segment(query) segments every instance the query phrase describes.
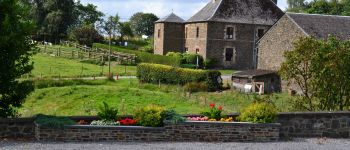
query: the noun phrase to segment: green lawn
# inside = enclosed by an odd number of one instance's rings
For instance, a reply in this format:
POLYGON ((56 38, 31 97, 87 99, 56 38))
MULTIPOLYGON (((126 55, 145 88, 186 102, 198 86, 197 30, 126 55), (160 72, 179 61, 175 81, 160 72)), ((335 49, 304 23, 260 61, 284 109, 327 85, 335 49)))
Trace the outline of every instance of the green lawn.
MULTIPOLYGON (((253 95, 248 95, 230 91, 227 91, 220 93, 215 92, 211 93, 202 92, 193 94, 190 96, 183 91, 182 87, 161 85, 161 86, 150 84, 139 84, 136 79, 128 80, 125 79, 114 82, 100 81, 85 81, 81 85, 57 87, 52 87, 37 89, 28 97, 19 112, 25 117, 41 113, 51 115, 62 115, 66 116, 87 115, 96 115, 98 106, 104 101, 111 105, 119 108, 120 114, 132 114, 135 109, 146 106, 150 104, 155 104, 164 106, 167 108, 173 108, 182 114, 197 114, 205 110, 210 103, 215 103, 218 105, 222 105, 224 109, 224 113, 232 113, 237 112, 244 107, 248 105, 253 101, 254 97, 253 95)), ((276 94, 281 98, 274 101, 281 111, 288 111, 288 96, 284 94, 276 94)))
MULTIPOLYGON (((103 74, 107 74, 108 72, 108 66, 102 66, 86 63, 81 62, 77 59, 71 59, 59 57, 55 57, 47 55, 42 54, 38 54, 33 57, 34 66, 34 70, 32 71, 32 75, 35 77, 69 77, 90 76, 100 76, 103 74)), ((115 65, 111 67, 111 70, 113 74, 125 75, 135 75, 136 73, 136 66, 126 66, 126 73, 125 70, 125 66, 121 65, 115 65)))

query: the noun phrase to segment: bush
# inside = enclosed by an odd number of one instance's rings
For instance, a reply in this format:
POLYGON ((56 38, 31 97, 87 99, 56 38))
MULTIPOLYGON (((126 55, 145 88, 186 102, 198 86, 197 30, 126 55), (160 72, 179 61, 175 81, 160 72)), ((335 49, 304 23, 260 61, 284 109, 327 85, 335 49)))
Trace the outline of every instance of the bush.
POLYGON ((159 127, 163 126, 164 114, 164 109, 161 107, 153 105, 151 105, 144 108, 137 110, 136 111, 134 115, 134 119, 140 124, 138 125, 149 127, 159 127))
POLYGON ((242 111, 241 112, 240 116, 238 118, 239 120, 244 122, 261 123, 272 123, 276 120, 277 116, 277 110, 275 106, 275 105, 265 102, 257 102, 253 103, 242 111))
POLYGON ((97 115, 100 119, 108 121, 113 121, 118 119, 117 117, 118 109, 116 108, 111 107, 105 102, 103 102, 103 106, 100 106, 99 111, 97 115))
POLYGON ((218 71, 213 71, 199 70, 189 69, 177 68, 170 66, 155 64, 150 64, 142 63, 138 65, 137 70, 137 76, 141 81, 149 83, 158 83, 160 82, 166 84, 179 84, 183 85, 187 83, 196 82, 204 82, 208 87, 208 91, 213 91, 220 90, 222 86, 222 81, 218 79, 221 79, 221 73, 218 71))
POLYGON ((193 64, 197 65, 197 57, 198 59, 198 64, 201 68, 203 66, 203 62, 204 60, 202 56, 201 55, 193 54, 184 53, 183 56, 183 61, 181 61, 185 64, 193 64))
POLYGON ((37 123, 39 125, 52 128, 56 128, 60 129, 64 128, 65 125, 72 125, 76 124, 75 121, 72 120, 67 117, 60 117, 52 116, 42 115, 40 114, 35 117, 35 123, 37 123))
POLYGON ((172 123, 184 122, 186 119, 175 111, 176 110, 170 109, 169 110, 165 110, 163 113, 164 117, 164 120, 169 121, 172 123))
POLYGON ((195 69, 197 68, 197 65, 193 64, 181 64, 180 67, 182 68, 195 69))
POLYGON ((208 91, 208 87, 205 83, 201 82, 197 83, 199 82, 193 82, 189 83, 186 83, 184 86, 185 91, 190 92, 201 92, 208 91))

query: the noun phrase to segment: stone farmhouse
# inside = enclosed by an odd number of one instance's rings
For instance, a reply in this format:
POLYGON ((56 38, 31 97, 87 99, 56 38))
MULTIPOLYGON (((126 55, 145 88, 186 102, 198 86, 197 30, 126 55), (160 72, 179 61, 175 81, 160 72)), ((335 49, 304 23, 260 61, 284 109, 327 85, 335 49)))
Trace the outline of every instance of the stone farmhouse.
POLYGON ((326 39, 329 35, 333 35, 342 40, 350 40, 350 17, 344 16, 325 15, 313 14, 308 14, 286 13, 258 42, 258 69, 268 70, 272 70, 276 71, 279 70, 281 65, 285 60, 283 56, 285 51, 293 49, 293 44, 298 38, 308 36, 312 36, 319 39, 326 39))
POLYGON ((197 54, 201 55, 205 59, 215 60, 217 68, 227 68, 241 70, 253 69, 256 68, 257 58, 256 43, 275 22, 285 14, 281 11, 276 4, 278 0, 211 0, 205 7, 187 21, 185 21, 173 13, 159 20, 155 23, 154 46, 154 54, 165 55, 169 52, 176 52, 197 54))

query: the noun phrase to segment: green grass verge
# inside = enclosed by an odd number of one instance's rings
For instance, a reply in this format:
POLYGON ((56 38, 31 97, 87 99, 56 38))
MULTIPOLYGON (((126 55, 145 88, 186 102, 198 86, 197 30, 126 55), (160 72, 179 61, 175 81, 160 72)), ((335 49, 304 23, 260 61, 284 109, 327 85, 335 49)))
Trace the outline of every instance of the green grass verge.
MULTIPOLYGON (((83 76, 99 76, 103 75, 108 74, 108 66, 102 66, 86 63, 81 62, 76 59, 71 59, 58 57, 54 57, 42 54, 38 54, 33 57, 32 61, 34 62, 34 68, 31 74, 35 77, 41 77, 45 78, 56 77, 78 77, 82 75, 83 76)), ((126 73, 125 70, 125 66, 121 65, 115 65, 111 67, 111 71, 113 74, 126 75, 136 75, 136 66, 126 66, 126 73)))
MULTIPOLYGON (((96 115, 98 108, 102 103, 104 101, 111 105, 119 108, 119 114, 133 114, 135 109, 146 106, 150 104, 154 104, 163 106, 167 108, 173 108, 181 114, 198 114, 208 108, 209 103, 215 103, 218 105, 222 105, 224 109, 224 113, 234 113, 247 106, 254 100, 254 96, 231 91, 227 91, 220 93, 215 92, 209 93, 203 92, 194 94, 190 96, 184 92, 182 87, 177 86, 163 85, 160 86, 152 84, 139 84, 137 79, 125 80, 127 79, 113 82, 108 81, 91 81, 77 82, 82 85, 71 85, 71 83, 67 81, 67 86, 64 86, 65 83, 59 84, 59 87, 46 86, 47 88, 36 89, 26 100, 19 112, 24 117, 32 116, 39 113, 49 115, 69 116, 96 115)), ((274 100, 280 111, 289 111, 288 104, 289 97, 285 94, 275 94, 280 98, 274 100)))

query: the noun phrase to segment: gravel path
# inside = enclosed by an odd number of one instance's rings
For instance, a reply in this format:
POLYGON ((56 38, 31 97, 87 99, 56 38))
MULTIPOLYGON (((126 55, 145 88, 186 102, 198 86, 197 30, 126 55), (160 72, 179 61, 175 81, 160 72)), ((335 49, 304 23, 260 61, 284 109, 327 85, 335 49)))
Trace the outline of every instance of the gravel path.
POLYGON ((350 150, 350 139, 295 139, 292 141, 283 142, 267 143, 50 143, 28 142, 24 142, 4 141, 0 142, 0 149, 3 150, 69 150, 77 150, 81 149, 86 150, 148 150, 350 150))

